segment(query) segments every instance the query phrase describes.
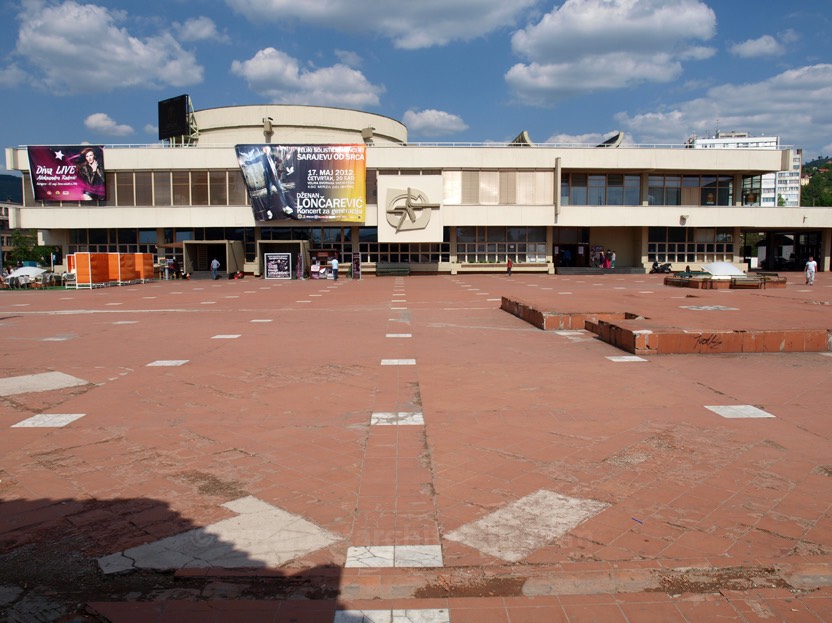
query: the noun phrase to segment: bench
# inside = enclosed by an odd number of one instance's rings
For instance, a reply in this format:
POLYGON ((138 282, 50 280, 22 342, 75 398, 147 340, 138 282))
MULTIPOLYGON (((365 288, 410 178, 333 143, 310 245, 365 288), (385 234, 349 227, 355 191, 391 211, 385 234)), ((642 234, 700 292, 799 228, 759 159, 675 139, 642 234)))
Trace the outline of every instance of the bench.
POLYGON ((765 280, 753 277, 731 277, 731 289, 738 289, 746 288, 750 289, 760 289, 764 287, 765 280))
POLYGON ((410 264, 405 263, 383 262, 378 262, 376 265, 376 276, 409 276, 411 272, 410 264))

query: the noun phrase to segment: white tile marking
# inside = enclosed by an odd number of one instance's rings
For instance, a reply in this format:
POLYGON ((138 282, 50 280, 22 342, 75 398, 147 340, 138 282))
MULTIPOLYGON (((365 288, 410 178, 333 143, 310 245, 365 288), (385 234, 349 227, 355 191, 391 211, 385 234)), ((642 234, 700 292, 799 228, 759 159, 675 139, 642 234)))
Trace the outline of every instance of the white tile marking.
POLYGON ((74 338, 67 336, 58 336, 56 337, 50 337, 44 338, 40 341, 51 342, 57 342, 68 341, 74 338))
POLYGON ((214 304, 217 302, 213 301, 204 301, 199 304, 207 305, 214 304))
POLYGON ((450 611, 445 609, 397 609, 395 610, 340 610, 335 612, 333 623, 450 623, 450 611))
POLYGON ((158 360, 147 364, 147 367, 173 367, 180 366, 186 364, 190 360, 158 360))
POLYGON ((424 425, 424 418, 422 412, 400 412, 396 413, 390 412, 376 412, 371 415, 370 425, 424 425))
POLYGON ((699 311, 736 311, 739 309, 718 305, 704 305, 700 306, 679 306, 683 309, 687 309, 699 311))
POLYGON ((724 418, 732 419, 755 418, 774 418, 775 416, 765 411, 750 405, 729 405, 727 406, 705 406, 705 408, 719 415, 724 418))
POLYGON ((135 569, 170 569, 215 567, 224 568, 252 568, 277 567, 291 560, 330 545, 342 538, 298 516, 264 502, 251 495, 222 505, 238 515, 209 525, 110 555, 98 559, 99 566, 105 574, 135 569))
POLYGON ((554 331, 557 335, 569 337, 580 336, 584 336, 586 332, 578 330, 563 330, 559 331, 554 331))
POLYGON ((386 334, 385 338, 411 338, 412 334, 407 333, 399 334, 389 333, 391 334, 386 334))
POLYGON ((628 356, 608 356, 607 359, 614 362, 643 362, 647 361, 647 360, 638 356, 632 355, 628 356))
POLYGON ((548 490, 539 490, 471 523, 462 526, 446 535, 447 539, 461 543, 483 552, 510 562, 518 562, 539 548, 563 536, 578 525, 609 507, 609 503, 588 499, 571 498, 548 490))
POLYGON ((211 338, 212 339, 235 339, 241 337, 241 334, 219 334, 221 335, 216 335, 211 338))
POLYGON ((310 303, 313 301, 307 300, 297 300, 296 303, 310 303))
POLYGON ((381 366, 388 366, 411 365, 416 365, 416 359, 381 359, 381 366))
POLYGON ((269 323, 273 321, 272 319, 254 319, 249 322, 253 323, 269 323))
POLYGON ((40 428, 51 427, 63 427, 85 416, 87 414, 38 414, 11 426, 14 427, 36 427, 40 428))
POLYGON ((441 545, 391 545, 389 546, 353 546, 348 548, 345 568, 396 568, 425 567, 443 567, 441 545))
POLYGON ((407 307, 391 307, 391 310, 407 310, 407 307))
POLYGON ((0 396, 6 396, 23 393, 47 391, 87 385, 88 381, 59 372, 41 373, 0 379, 0 396))
POLYGON ((125 325, 136 324, 139 322, 134 320, 132 321, 117 321, 112 324, 116 325, 125 325))

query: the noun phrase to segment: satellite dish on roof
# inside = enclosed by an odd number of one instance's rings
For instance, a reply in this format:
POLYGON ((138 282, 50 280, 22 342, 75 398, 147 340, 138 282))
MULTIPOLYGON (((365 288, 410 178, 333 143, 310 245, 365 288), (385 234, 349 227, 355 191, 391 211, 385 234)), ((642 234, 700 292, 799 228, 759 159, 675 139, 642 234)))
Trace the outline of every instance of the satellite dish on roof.
POLYGON ((597 146, 603 148, 616 148, 620 146, 623 140, 624 136, 624 132, 617 131, 614 135, 597 146))

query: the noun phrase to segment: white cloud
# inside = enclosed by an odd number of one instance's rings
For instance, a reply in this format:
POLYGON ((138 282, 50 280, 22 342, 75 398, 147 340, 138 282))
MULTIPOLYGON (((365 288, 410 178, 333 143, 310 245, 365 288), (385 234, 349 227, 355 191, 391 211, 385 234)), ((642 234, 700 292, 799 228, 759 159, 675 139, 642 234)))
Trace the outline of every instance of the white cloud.
POLYGON ((676 104, 672 108, 632 115, 620 113, 615 117, 627 131, 636 134, 639 143, 681 143, 692 134, 710 135, 717 129, 747 131, 754 135, 779 135, 782 142, 804 149, 813 154, 823 149, 828 136, 832 135, 832 109, 828 104, 832 99, 832 64, 819 64, 788 70, 763 81, 745 84, 724 84, 710 88, 705 96, 676 104))
POLYGON ((715 48, 702 46, 692 46, 679 54, 679 57, 683 60, 706 60, 714 56, 717 51, 715 48))
POLYGON ((14 63, 4 68, 0 69, 0 86, 9 87, 15 87, 20 85, 27 81, 27 74, 14 63))
POLYGON ((771 35, 764 35, 758 38, 732 45, 730 48, 731 53, 742 58, 754 58, 768 56, 777 56, 785 53, 785 47, 771 35))
POLYGON ((778 38, 781 42, 785 44, 794 43, 800 40, 800 34, 793 29, 788 29, 778 34, 778 38))
POLYGON ((444 45, 457 40, 467 41, 501 28, 513 26, 524 11, 537 4, 538 0, 428 0, 385 2, 382 9, 378 0, 321 0, 309 1, 287 0, 226 0, 227 4, 253 22, 298 20, 302 22, 335 30, 372 34, 389 38, 397 48, 416 49, 444 45))
POLYGON ((651 58, 634 56, 623 53, 617 53, 603 56, 585 57, 572 62, 522 65, 516 65, 507 72, 506 79, 526 104, 545 106, 557 100, 595 91, 630 87, 645 81, 668 82, 676 78, 681 72, 681 63, 670 61, 667 55, 656 55, 651 58))
POLYGON ((157 125, 154 125, 149 123, 145 125, 143 129, 146 134, 159 136, 158 135, 159 129, 157 125))
POLYGON ((714 52, 709 48, 693 45, 692 41, 706 41, 715 35, 716 18, 714 12, 700 0, 567 0, 536 23, 516 32, 512 38, 513 50, 529 62, 515 65, 506 74, 505 78, 519 100, 534 105, 546 105, 574 94, 628 87, 645 82, 667 82, 678 77, 682 72, 681 60, 700 60, 712 56, 714 52))
POLYGON ((350 51, 335 49, 335 54, 341 63, 351 67, 359 67, 362 63, 362 59, 360 55, 354 52, 350 51))
POLYGON ((179 39, 191 42, 207 40, 211 40, 221 42, 229 42, 229 36, 218 33, 216 25, 212 19, 203 16, 186 20, 183 24, 178 23, 174 23, 179 39))
POLYGON ((342 64, 337 64, 330 67, 305 69, 301 67, 298 60, 281 51, 271 48, 266 48, 259 51, 249 60, 232 62, 231 71, 246 80, 252 90, 276 103, 356 107, 375 106, 379 104, 379 95, 385 91, 384 86, 371 84, 361 72, 342 64))
POLYGON ((108 115, 104 113, 95 113, 90 115, 84 120, 84 124, 87 129, 109 136, 125 136, 133 134, 134 130, 131 126, 123 124, 118 124, 108 115))
POLYGON ((427 109, 421 111, 409 110, 404 113, 403 122, 413 134, 429 137, 445 136, 466 130, 468 127, 461 117, 447 112, 431 109, 427 109))
POLYGON ((118 25, 127 21, 127 13, 69 0, 58 5, 37 4, 37 10, 31 5, 26 5, 20 15, 21 24, 15 52, 36 68, 38 74, 37 81, 44 87, 57 92, 75 93, 107 91, 123 87, 172 85, 184 86, 202 82, 203 69, 196 61, 192 53, 185 51, 171 34, 166 32, 143 39, 130 35, 127 29, 118 25))

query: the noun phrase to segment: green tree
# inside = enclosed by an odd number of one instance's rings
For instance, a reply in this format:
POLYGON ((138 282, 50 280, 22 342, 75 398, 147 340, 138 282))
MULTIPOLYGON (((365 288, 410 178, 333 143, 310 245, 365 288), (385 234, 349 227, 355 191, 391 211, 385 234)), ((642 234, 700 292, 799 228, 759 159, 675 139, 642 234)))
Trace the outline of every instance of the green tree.
POLYGON ((824 173, 819 172, 814 174, 807 185, 803 187, 801 194, 801 205, 808 207, 818 207, 823 206, 827 207, 832 206, 832 172, 828 171, 824 173))
POLYGON ((20 262, 29 261, 33 261, 38 262, 45 266, 49 266, 52 248, 48 246, 37 245, 37 235, 33 232, 17 229, 12 231, 11 238, 11 248, 6 254, 5 261, 12 265, 16 265, 20 262))

